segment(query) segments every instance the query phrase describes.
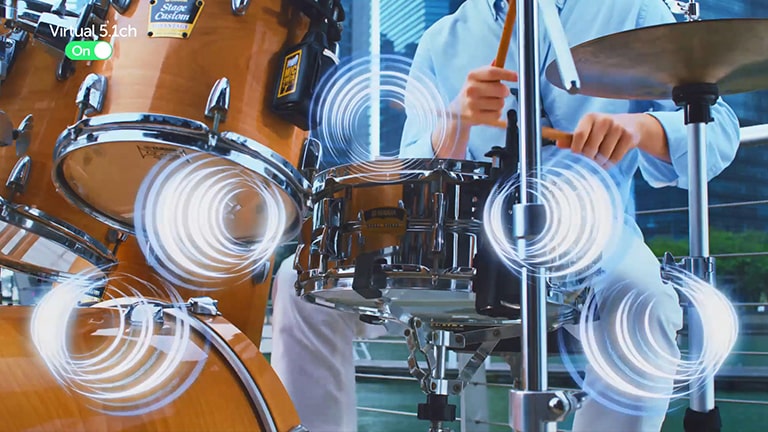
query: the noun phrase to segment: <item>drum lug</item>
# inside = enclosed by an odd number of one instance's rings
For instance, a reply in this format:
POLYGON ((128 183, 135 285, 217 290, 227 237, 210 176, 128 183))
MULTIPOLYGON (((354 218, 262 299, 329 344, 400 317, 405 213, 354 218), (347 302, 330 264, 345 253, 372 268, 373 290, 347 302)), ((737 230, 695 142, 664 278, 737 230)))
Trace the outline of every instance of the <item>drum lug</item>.
POLYGON ((85 115, 90 115, 96 113, 101 113, 104 105, 108 84, 107 78, 102 75, 91 73, 85 77, 78 91, 76 98, 76 104, 78 107, 77 121, 81 120, 85 115))
POLYGON ((127 10, 130 6, 131 4, 131 0, 110 0, 110 3, 115 10, 122 15, 124 15, 127 10))
POLYGON ((6 183, 6 187, 12 192, 11 198, 17 194, 23 194, 25 191, 31 169, 32 161, 29 156, 24 156, 18 160, 11 172, 6 183))
POLYGON ((213 120, 212 132, 218 135, 220 123, 226 121, 228 111, 230 104, 230 85, 229 81, 225 76, 216 82, 210 91, 205 110, 205 117, 213 120))
POLYGON ((56 73, 57 80, 63 81, 67 79, 73 75, 75 71, 75 67, 73 61, 67 58, 63 58, 59 64, 56 73))
POLYGON ((321 236, 320 249, 320 254, 336 259, 341 258, 339 253, 340 249, 339 239, 340 241, 339 231, 338 227, 329 226, 323 227, 323 231, 321 236))
POLYGON ((188 302, 188 306, 191 312, 198 315, 216 316, 221 315, 217 307, 218 305, 218 301, 210 297, 192 297, 188 302))
POLYGON ((16 142, 16 154, 18 158, 25 155, 29 147, 31 140, 31 133, 33 129, 33 118, 32 114, 28 114, 22 121, 18 128, 14 132, 14 138, 16 142))
POLYGON ((268 261, 258 266, 253 270, 252 277, 252 283, 259 284, 265 282, 268 278, 270 276, 271 262, 268 261))
POLYGON ((433 207, 434 223, 431 235, 432 237, 432 253, 439 254, 444 251, 445 237, 445 215, 446 211, 445 207, 445 198, 442 192, 433 193, 433 207))
POLYGON ((319 168, 320 160, 322 153, 321 145, 319 140, 310 137, 305 140, 302 147, 300 159, 298 166, 305 178, 311 180, 319 168))
POLYGON ((244 16, 250 4, 250 0, 231 0, 232 13, 237 16, 244 16))
POLYGON ((112 248, 111 250, 114 256, 116 254, 120 245, 128 239, 128 234, 114 229, 109 229, 107 233, 107 247, 111 246, 112 248))

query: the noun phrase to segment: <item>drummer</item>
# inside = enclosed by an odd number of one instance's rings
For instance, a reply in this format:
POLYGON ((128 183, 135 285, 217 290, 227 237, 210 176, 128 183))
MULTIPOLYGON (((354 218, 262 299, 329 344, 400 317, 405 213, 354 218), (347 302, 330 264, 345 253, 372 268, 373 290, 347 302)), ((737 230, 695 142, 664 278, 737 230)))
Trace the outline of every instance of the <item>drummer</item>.
MULTIPOLYGON (((410 119, 406 121, 400 156, 404 158, 447 158, 486 161, 485 155, 491 147, 505 142, 505 130, 482 125, 502 119, 507 110, 518 105, 510 90, 516 80, 517 45, 514 39, 504 69, 491 66, 509 6, 506 0, 467 0, 455 13, 442 19, 426 31, 415 54, 413 68, 430 78, 456 115, 443 126, 451 140, 440 139, 440 133, 423 131, 410 119)), ((632 209, 631 180, 638 167, 645 180, 654 187, 688 187, 687 141, 683 113, 672 102, 613 100, 571 95, 549 84, 542 71, 541 90, 542 104, 551 127, 575 132, 571 143, 558 142, 558 147, 582 154, 617 172, 625 208, 632 209)), ((355 425, 348 423, 338 423, 338 419, 353 419, 356 408, 348 403, 329 406, 329 401, 354 400, 353 368, 351 352, 352 331, 336 331, 350 327, 348 318, 342 314, 323 316, 322 325, 313 320, 313 314, 325 313, 321 308, 305 309, 296 314, 295 300, 276 302, 274 314, 286 316, 280 329, 275 329, 274 342, 291 346, 296 351, 273 359, 282 378, 290 375, 292 383, 308 382, 335 395, 347 393, 348 397, 318 398, 314 402, 302 397, 297 408, 304 421, 312 426, 313 431, 354 431, 355 425), (312 365, 312 377, 306 376, 306 365, 312 365), (346 337, 327 337, 334 334, 346 337)), ((603 322, 610 325, 622 290, 637 290, 650 294, 643 297, 654 300, 650 330, 654 339, 669 356, 680 358, 675 335, 682 325, 682 313, 676 293, 659 279, 659 262, 643 241, 642 232, 631 218, 622 237, 627 252, 614 272, 605 279, 605 287, 622 287, 611 291, 613 297, 601 299, 599 314, 603 322)), ((606 35, 635 28, 675 22, 674 18, 663 0, 619 0, 608 2, 556 0, 562 22, 571 46, 606 35)), ((668 405, 668 399, 635 397, 633 410, 619 410, 592 398, 576 414, 573 431, 610 432, 660 431, 668 405)), ((739 144, 739 128, 735 113, 720 100, 712 109, 714 120, 708 128, 707 153, 707 173, 709 180, 723 171, 734 159, 739 144)), ((592 389, 609 388, 611 384, 587 369, 586 386, 592 389)), ((554 61, 551 43, 543 38, 541 65, 554 61)), ((672 390, 672 384, 648 375, 648 381, 672 390)), ((291 396, 299 395, 306 386, 287 387, 291 396)), ((287 282, 278 289, 291 289, 292 283, 287 282)))

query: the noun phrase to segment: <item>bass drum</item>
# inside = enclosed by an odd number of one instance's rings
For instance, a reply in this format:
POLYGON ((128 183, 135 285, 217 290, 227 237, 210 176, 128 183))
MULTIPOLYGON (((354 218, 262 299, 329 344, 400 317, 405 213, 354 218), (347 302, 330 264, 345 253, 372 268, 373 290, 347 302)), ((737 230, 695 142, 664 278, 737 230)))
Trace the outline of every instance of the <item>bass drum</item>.
MULTIPOLYGON (((4 376, 0 388, 0 415, 4 431, 142 431, 267 431, 294 432, 305 431, 291 402, 279 379, 258 349, 239 329, 220 316, 187 315, 184 321, 189 323, 191 343, 175 375, 166 378, 171 385, 184 380, 183 372, 190 362, 201 365, 190 385, 162 404, 155 404, 130 415, 116 415, 115 404, 100 403, 99 399, 87 398, 59 383, 39 353, 30 336, 30 325, 34 309, 26 306, 0 306, 0 370, 4 376)), ((103 344, 104 335, 114 335, 117 328, 116 309, 105 307, 79 308, 73 313, 69 349, 84 351, 103 344)), ((162 351, 162 336, 156 336, 149 350, 162 351)), ((163 330, 179 327, 178 321, 166 319, 163 330)), ((151 358, 166 353, 147 353, 151 358)))
MULTIPOLYGON (((220 280, 219 289, 197 290, 177 286, 173 287, 185 301, 190 297, 209 296, 218 301, 218 308, 224 317, 231 322, 250 338, 253 343, 259 345, 264 325, 271 279, 271 274, 259 276, 256 281, 251 278, 234 277, 220 280), (262 283, 257 281, 266 278, 262 283)), ((117 272, 126 273, 145 281, 156 280, 158 277, 148 264, 140 249, 135 237, 130 237, 120 247, 117 254, 118 263, 117 272)), ((120 293, 112 293, 108 286, 105 297, 118 296, 120 293)), ((152 293, 141 293, 148 296, 152 293)))

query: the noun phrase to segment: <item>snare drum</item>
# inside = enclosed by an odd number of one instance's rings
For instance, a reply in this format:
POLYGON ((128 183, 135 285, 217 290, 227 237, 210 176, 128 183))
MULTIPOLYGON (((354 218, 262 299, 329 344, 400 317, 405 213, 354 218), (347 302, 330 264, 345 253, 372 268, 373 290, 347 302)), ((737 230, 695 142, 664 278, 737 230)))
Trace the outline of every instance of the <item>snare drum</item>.
POLYGON ((80 83, 89 71, 85 64, 77 68, 75 75, 61 81, 56 78, 62 55, 54 55, 41 43, 19 29, 0 35, 7 57, 3 61, 10 66, 7 77, 0 85, 0 108, 8 117, 3 116, 0 134, 4 135, 4 141, 13 140, 13 128, 17 129, 16 144, 0 148, 0 172, 6 185, 0 192, 0 265, 50 281, 65 279, 73 273, 95 267, 102 267, 114 263, 114 257, 107 247, 112 237, 108 226, 94 219, 70 204, 57 193, 51 180, 53 150, 58 134, 74 120, 72 109, 80 83))
MULTIPOLYGON (((324 171, 316 175, 313 184, 314 217, 305 223, 295 263, 299 275, 297 287, 306 300, 322 305, 378 318, 402 321, 414 316, 437 323, 457 323, 482 325, 513 324, 520 321, 481 315, 476 312, 473 282, 476 275, 475 259, 481 235, 484 198, 488 194, 490 164, 455 160, 402 160, 403 170, 386 170, 375 162, 346 165, 324 171)), ((553 326, 573 315, 573 308, 551 298, 548 314, 553 326)))
MULTIPOLYGON (((0 415, 4 431, 36 430, 41 431, 283 431, 299 432, 305 431, 289 397, 278 378, 256 346, 233 325, 221 317, 190 315, 190 345, 181 363, 198 364, 195 360, 202 356, 202 366, 191 385, 174 399, 137 415, 111 415, 112 409, 71 391, 55 380, 30 338, 30 322, 34 308, 19 306, 0 307, 0 369, 3 379, 0 389, 0 415)), ((93 307, 76 310, 73 320, 72 350, 96 347, 110 341, 116 327, 115 310, 93 307)), ((162 338, 157 336, 149 350, 162 351, 162 338)), ((181 372, 190 366, 182 364, 170 379, 181 378, 181 372)), ((168 329, 176 324, 175 320, 166 319, 164 326, 168 329)))

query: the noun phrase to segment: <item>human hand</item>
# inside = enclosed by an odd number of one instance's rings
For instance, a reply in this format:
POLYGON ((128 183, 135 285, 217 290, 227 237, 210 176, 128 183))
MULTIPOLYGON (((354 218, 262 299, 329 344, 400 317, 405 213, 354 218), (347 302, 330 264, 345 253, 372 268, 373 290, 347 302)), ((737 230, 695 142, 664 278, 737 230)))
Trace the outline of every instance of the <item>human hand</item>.
POLYGON ((641 133, 636 115, 632 114, 611 114, 591 113, 584 116, 579 122, 574 132, 571 140, 562 139, 557 141, 557 148, 570 148, 574 153, 581 154, 604 166, 616 164, 621 161, 628 152, 640 145, 641 133))
POLYGON ((450 108, 452 112, 460 117, 462 124, 467 126, 482 125, 495 125, 501 120, 505 103, 505 98, 510 95, 510 88, 500 81, 516 82, 518 78, 518 73, 512 71, 493 66, 485 66, 474 70, 469 73, 461 91, 451 104, 450 108))

